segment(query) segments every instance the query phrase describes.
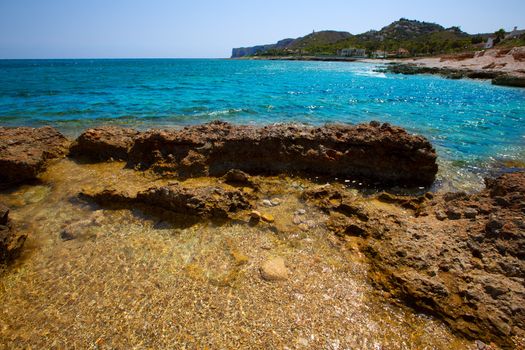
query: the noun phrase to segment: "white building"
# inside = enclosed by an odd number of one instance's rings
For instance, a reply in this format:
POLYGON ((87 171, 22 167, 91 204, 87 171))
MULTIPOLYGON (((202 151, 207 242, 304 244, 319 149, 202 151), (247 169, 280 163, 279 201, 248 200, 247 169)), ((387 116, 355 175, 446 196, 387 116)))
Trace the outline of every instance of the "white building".
POLYGON ((525 30, 518 30, 516 25, 513 30, 508 34, 505 37, 505 39, 512 39, 517 38, 524 34, 525 34, 525 30))

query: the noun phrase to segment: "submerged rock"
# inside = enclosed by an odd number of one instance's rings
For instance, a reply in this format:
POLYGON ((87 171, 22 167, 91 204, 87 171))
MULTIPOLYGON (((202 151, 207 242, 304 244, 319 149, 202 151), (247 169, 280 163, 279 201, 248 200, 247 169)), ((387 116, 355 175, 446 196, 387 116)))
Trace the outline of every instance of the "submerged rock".
POLYGON ((165 186, 152 187, 146 190, 134 194, 108 189, 96 192, 92 192, 84 190, 81 194, 83 197, 92 199, 101 204, 118 204, 128 206, 132 206, 135 204, 142 204, 154 209, 160 209, 179 214, 194 216, 199 218, 214 219, 224 219, 228 218, 235 213, 252 208, 249 196, 244 192, 237 190, 227 190, 217 186, 208 186, 192 188, 188 187, 184 187, 177 183, 173 183, 165 186))
POLYGON ((264 280, 269 281, 280 281, 288 279, 289 271, 285 264, 284 258, 279 257, 275 257, 268 260, 263 263, 260 269, 261 276, 264 280))
POLYGON ((71 155, 83 157, 95 161, 103 161, 111 159, 118 160, 127 160, 129 150, 133 144, 135 138, 140 133, 134 129, 111 126, 105 126, 87 130, 78 137, 71 147, 71 155))
POLYGON ((9 218, 9 209, 4 205, 0 203, 0 264, 6 264, 17 258, 19 256, 24 243, 27 237, 27 235, 16 231, 16 230, 9 218))
POLYGON ((230 214, 243 210, 249 209, 252 207, 245 193, 237 190, 226 190, 220 187, 210 186, 195 188, 185 188, 176 183, 170 185, 157 188, 153 188, 137 194, 137 201, 150 205, 158 206, 164 209, 184 214, 193 215, 205 218, 228 218, 230 214))
POLYGON ((24 127, 10 128, 0 127, 0 185, 8 185, 20 183, 36 178, 41 171, 45 170, 48 160, 65 156, 68 151, 69 141, 55 129, 51 127, 34 128, 24 127))
POLYGON ((225 182, 229 183, 246 185, 250 185, 251 183, 250 176, 246 173, 240 170, 236 169, 231 169, 223 177, 225 182))
POLYGON ((229 124, 224 122, 214 122, 207 124, 187 127, 181 130, 168 131, 154 130, 139 134, 129 152, 129 166, 141 169, 151 169, 158 172, 182 177, 195 176, 223 176, 233 168, 252 175, 259 174, 268 174, 291 173, 362 178, 372 182, 413 186, 427 186, 433 182, 437 171, 436 154, 430 143, 423 137, 408 134, 404 129, 387 124, 373 123, 369 125, 329 125, 317 128, 297 125, 273 125, 262 127, 229 124))

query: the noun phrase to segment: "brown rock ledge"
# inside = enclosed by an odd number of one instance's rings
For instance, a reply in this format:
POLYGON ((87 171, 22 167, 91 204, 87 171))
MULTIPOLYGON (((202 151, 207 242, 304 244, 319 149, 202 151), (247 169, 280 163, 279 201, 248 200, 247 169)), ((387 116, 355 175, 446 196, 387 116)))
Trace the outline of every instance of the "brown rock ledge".
POLYGON ((135 138, 140 133, 134 129, 111 126, 104 126, 87 130, 78 137, 71 147, 70 153, 74 156, 82 156, 93 161, 104 161, 112 159, 117 160, 127 160, 129 150, 133 144, 135 138))
POLYGON ((159 209, 175 213, 194 217, 199 220, 204 219, 228 219, 235 213, 252 208, 249 195, 239 190, 228 190, 218 186, 205 186, 192 188, 184 187, 177 183, 172 183, 165 186, 157 186, 135 193, 122 192, 112 189, 105 189, 101 191, 95 191, 83 190, 80 195, 85 198, 91 199, 100 204, 121 204, 127 206, 133 206, 139 204, 144 205, 153 210, 159 209))
MULTIPOLYGON (((361 247, 370 261, 372 268, 370 274, 371 280, 391 295, 419 309, 441 318, 453 328, 471 338, 493 341, 506 348, 514 347, 512 337, 525 338, 525 172, 502 175, 496 179, 486 180, 487 188, 478 194, 450 193, 418 197, 407 207, 407 198, 388 197, 386 202, 402 210, 383 210, 382 205, 375 207, 366 206, 365 202, 342 189, 326 186, 305 192, 303 199, 327 211, 331 215, 326 226, 340 236, 360 240, 361 247)), ((377 200, 385 203, 385 194, 379 194, 377 200)))
MULTIPOLYGON (((281 173, 359 178, 369 183, 379 183, 387 185, 428 186, 434 181, 437 170, 436 154, 429 141, 420 136, 411 135, 401 128, 375 122, 353 126, 347 125, 329 125, 322 127, 314 127, 285 124, 262 127, 232 124, 218 121, 207 124, 187 127, 181 130, 152 130, 137 135, 128 154, 128 166, 143 170, 148 169, 164 174, 183 178, 199 176, 222 176, 234 168, 252 175, 281 173)), ((77 141, 76 155, 89 155, 93 148, 80 145, 97 145, 96 155, 111 153, 114 138, 119 144, 123 134, 129 135, 122 130, 105 128, 96 132, 89 131, 81 135, 77 141)))
POLYGON ((68 152, 69 142, 66 138, 55 129, 51 127, 34 128, 24 127, 12 128, 0 127, 0 185, 4 186, 23 182, 36 178, 39 173, 45 169, 48 160, 65 156, 68 152))

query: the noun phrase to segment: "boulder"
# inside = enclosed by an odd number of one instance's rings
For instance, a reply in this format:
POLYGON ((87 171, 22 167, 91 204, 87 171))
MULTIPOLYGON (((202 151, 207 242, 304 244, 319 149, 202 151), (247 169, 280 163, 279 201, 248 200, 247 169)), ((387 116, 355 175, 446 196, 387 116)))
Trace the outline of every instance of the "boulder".
POLYGON ((427 186, 433 183, 437 171, 436 154, 430 143, 425 138, 407 133, 404 129, 386 124, 376 123, 356 125, 330 125, 319 127, 286 124, 261 127, 244 125, 234 125, 219 121, 206 124, 187 127, 181 130, 153 130, 140 134, 136 139, 129 153, 129 166, 140 169, 149 169, 182 177, 193 176, 222 176, 234 169, 253 175, 262 174, 298 174, 360 178, 368 181, 391 185, 427 186))
POLYGON ((253 186, 253 182, 251 181, 250 176, 246 173, 240 170, 236 169, 230 169, 223 177, 223 178, 226 183, 233 184, 237 184, 247 186, 253 186))
POLYGON ((68 152, 69 142, 66 138, 55 129, 51 127, 34 128, 24 127, 10 128, 0 127, 0 185, 8 185, 20 183, 34 179, 45 169, 49 160, 65 156, 68 152))
POLYGON ((82 157, 94 161, 105 161, 110 159, 119 160, 127 160, 129 150, 133 144, 135 137, 140 133, 134 129, 111 126, 105 126, 86 130, 76 139, 71 148, 71 155, 77 157, 82 157))
POLYGON ((262 278, 267 281, 280 281, 288 279, 289 271, 287 267, 285 266, 285 262, 283 258, 279 257, 275 257, 270 259, 269 259, 263 263, 260 269, 260 273, 262 278))

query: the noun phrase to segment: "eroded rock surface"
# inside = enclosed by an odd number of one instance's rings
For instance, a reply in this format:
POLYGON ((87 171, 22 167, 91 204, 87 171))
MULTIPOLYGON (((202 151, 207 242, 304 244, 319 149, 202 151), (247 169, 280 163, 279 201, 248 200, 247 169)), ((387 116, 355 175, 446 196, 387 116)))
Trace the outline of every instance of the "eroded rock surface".
POLYGON ((66 138, 55 129, 51 127, 34 128, 24 127, 10 128, 0 127, 0 185, 7 185, 19 183, 36 178, 40 172, 44 170, 48 160, 65 156, 68 152, 69 142, 66 138))
POLYGON ((228 190, 218 186, 207 186, 191 188, 182 186, 176 182, 165 186, 152 187, 146 190, 133 194, 110 189, 96 192, 84 191, 80 194, 84 197, 90 198, 102 204, 118 203, 127 205, 142 204, 155 209, 160 209, 180 214, 209 219, 227 219, 233 214, 251 208, 249 195, 239 190, 228 190))
POLYGON ((435 150, 425 138, 408 134, 405 129, 375 122, 355 126, 343 125, 330 125, 318 128, 293 125, 274 125, 262 127, 234 125, 223 122, 214 122, 209 124, 187 127, 179 131, 148 131, 137 137, 129 155, 129 164, 140 169, 151 169, 164 173, 172 173, 179 176, 222 176, 232 169, 236 169, 252 174, 304 173, 311 175, 344 176, 362 178, 383 183, 407 185, 411 186, 430 185, 434 180, 437 170, 435 150))
POLYGON ((134 129, 111 126, 105 126, 87 130, 78 137, 71 148, 71 154, 75 156, 80 156, 95 161, 103 161, 111 159, 120 160, 127 160, 129 150, 132 146, 135 138, 140 133, 134 129))
MULTIPOLYGON (((396 205, 405 210, 398 212, 368 207, 349 194, 331 187, 320 188, 305 192, 304 199, 328 211, 331 217, 327 223, 328 228, 340 235, 363 237, 362 248, 372 264, 371 279, 394 296, 443 319, 453 328, 472 338, 496 342, 504 347, 512 345, 512 336, 524 337, 525 330, 525 173, 512 173, 487 181, 487 189, 477 194, 451 193, 429 196, 415 197, 412 203, 400 199, 396 205)), ((377 197, 395 204, 393 199, 382 194, 377 197)))
POLYGON ((27 237, 27 235, 17 232, 9 218, 9 209, 4 205, 0 202, 0 264, 6 264, 10 262, 18 257, 25 241, 27 237))

